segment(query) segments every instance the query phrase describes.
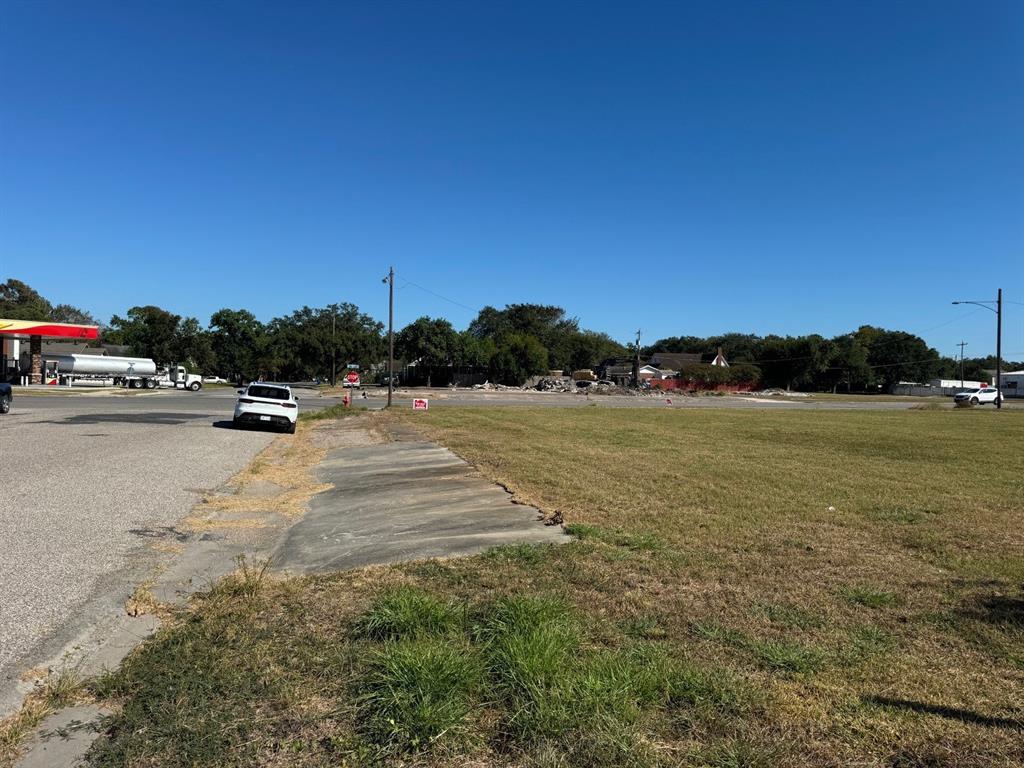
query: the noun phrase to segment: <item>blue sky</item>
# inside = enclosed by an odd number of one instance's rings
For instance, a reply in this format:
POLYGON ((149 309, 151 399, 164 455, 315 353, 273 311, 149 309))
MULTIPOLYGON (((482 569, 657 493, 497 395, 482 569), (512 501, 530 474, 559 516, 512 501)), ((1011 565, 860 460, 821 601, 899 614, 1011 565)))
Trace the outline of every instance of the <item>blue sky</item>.
MULTIPOLYGON (((903 2, 555 3, 7 2, 0 27, 0 277, 22 278, 53 300, 82 306, 104 319, 135 304, 155 304, 205 321, 218 307, 248 307, 264 320, 306 305, 350 301, 386 321, 387 294, 379 279, 393 263, 398 274, 396 324, 430 313, 464 328, 480 306, 529 301, 560 304, 587 326, 627 340, 639 326, 647 340, 675 334, 845 332, 865 323, 918 332, 946 355, 964 338, 970 355, 994 351, 993 317, 982 309, 951 306, 950 300, 989 298, 1001 285, 1009 301, 1024 302, 1024 9, 1020 2, 903 2)), ((1007 304, 1004 351, 1024 358, 1024 304, 1007 304)))

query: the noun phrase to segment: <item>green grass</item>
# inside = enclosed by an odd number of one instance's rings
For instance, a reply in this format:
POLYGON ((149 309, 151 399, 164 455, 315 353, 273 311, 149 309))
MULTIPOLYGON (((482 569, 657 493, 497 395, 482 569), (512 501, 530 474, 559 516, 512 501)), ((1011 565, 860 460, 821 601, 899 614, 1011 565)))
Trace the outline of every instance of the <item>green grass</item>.
POLYGON ((371 653, 360 679, 358 696, 361 734, 382 754, 415 752, 459 742, 466 737, 469 725, 468 717, 474 706, 474 695, 481 682, 481 668, 477 655, 467 648, 448 639, 433 637, 389 642, 371 653))
POLYGON ((380 596, 361 619, 358 625, 358 631, 362 636, 376 640, 403 639, 450 632, 458 627, 463 621, 463 617, 452 603, 442 601, 437 598, 406 587, 398 587, 380 596))
POLYGON ((1009 765, 1019 763, 1024 634, 1024 536, 1020 524, 1024 455, 1000 450, 997 461, 974 461, 1020 439, 1024 412, 971 410, 883 412, 446 408, 417 415, 416 423, 530 504, 563 514, 574 539, 563 546, 501 546, 476 557, 392 566, 333 576, 283 580, 236 576, 201 597, 94 690, 119 710, 89 757, 92 766, 483 766, 660 766, 1009 765), (871 706, 872 696, 899 703, 871 706))
POLYGON ((865 585, 844 585, 839 590, 839 594, 845 599, 851 603, 872 608, 880 608, 888 606, 896 602, 896 595, 891 592, 865 585))

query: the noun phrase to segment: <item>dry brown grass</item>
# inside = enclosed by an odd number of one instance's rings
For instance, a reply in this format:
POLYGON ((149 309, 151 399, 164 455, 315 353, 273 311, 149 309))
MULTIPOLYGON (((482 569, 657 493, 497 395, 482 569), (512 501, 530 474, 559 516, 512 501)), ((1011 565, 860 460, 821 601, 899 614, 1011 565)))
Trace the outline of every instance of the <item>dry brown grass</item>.
POLYGON ((225 528, 259 528, 266 524, 259 516, 279 515, 292 520, 303 513, 311 497, 331 487, 316 480, 313 471, 334 443, 323 438, 324 429, 337 430, 339 422, 310 422, 299 424, 295 435, 281 435, 257 456, 251 464, 233 477, 224 490, 206 495, 183 522, 183 528, 196 532, 225 528))
POLYGON ((616 763, 567 758, 561 744, 511 741, 495 734, 496 719, 485 712, 463 754, 420 754, 412 765, 833 766, 1012 766, 1024 764, 1024 535, 1020 522, 1024 492, 1024 455, 994 449, 1020 441, 1024 412, 835 412, 482 409, 438 409, 414 421, 531 504, 562 514, 579 540, 563 547, 502 547, 478 557, 373 568, 329 577, 266 581, 255 591, 230 580, 196 603, 184 621, 162 633, 119 674, 108 695, 126 707, 95 765, 362 765, 368 761, 352 687, 360 681, 358 620, 381 590, 398 584, 414 586, 473 612, 502 596, 540 595, 568 601, 586 630, 586 654, 656 647, 732 687, 744 702, 737 712, 710 714, 698 707, 673 707, 646 713, 641 732, 651 754, 616 763))

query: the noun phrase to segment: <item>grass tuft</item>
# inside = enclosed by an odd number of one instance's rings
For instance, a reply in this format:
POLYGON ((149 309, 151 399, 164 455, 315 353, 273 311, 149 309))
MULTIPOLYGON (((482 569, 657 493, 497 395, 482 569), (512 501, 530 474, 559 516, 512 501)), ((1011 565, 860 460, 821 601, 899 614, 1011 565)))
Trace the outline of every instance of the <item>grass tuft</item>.
POLYGON ((480 684, 481 668, 477 654, 467 647, 438 637, 399 640, 387 643, 380 649, 372 652, 361 679, 359 704, 363 734, 384 752, 415 752, 444 744, 456 744, 465 739, 474 705, 474 694, 480 684))
POLYGON ((897 601, 894 593, 866 585, 845 585, 839 591, 839 595, 851 603, 875 609, 891 605, 897 601))
POLYGON ((463 616, 454 605, 418 590, 404 586, 387 591, 376 600, 358 622, 358 632, 361 636, 378 641, 419 637, 447 633, 462 626, 463 616))

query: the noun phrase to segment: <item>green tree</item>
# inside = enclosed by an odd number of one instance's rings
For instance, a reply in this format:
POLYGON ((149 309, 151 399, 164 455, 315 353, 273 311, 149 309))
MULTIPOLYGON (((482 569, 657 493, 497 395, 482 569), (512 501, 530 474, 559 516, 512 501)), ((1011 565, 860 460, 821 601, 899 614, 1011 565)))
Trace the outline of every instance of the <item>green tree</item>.
POLYGON ((189 317, 181 320, 176 330, 173 359, 187 365, 192 371, 208 374, 215 370, 215 356, 213 352, 212 340, 210 332, 202 328, 196 318, 189 317))
POLYGON ((629 350, 606 334, 587 330, 582 330, 574 333, 569 340, 569 349, 566 367, 570 372, 575 370, 591 368, 608 359, 629 354, 629 350))
POLYGON ((900 381, 926 382, 937 375, 941 370, 941 360, 937 351, 929 347, 925 341, 916 335, 901 331, 891 331, 870 326, 862 326, 856 333, 857 340, 867 348, 867 360, 872 372, 869 383, 887 388, 900 381))
POLYGON ((52 320, 53 306, 36 291, 24 282, 12 278, 0 285, 0 318, 23 320, 52 320))
POLYGON ((433 319, 424 315, 402 329, 396 336, 395 345, 397 354, 408 364, 415 364, 427 371, 427 385, 431 386, 431 367, 452 365, 459 356, 459 337, 449 321, 442 319, 433 319))
POLYGON ((150 305, 133 307, 129 309, 125 318, 116 315, 111 318, 110 325, 120 342, 129 346, 132 354, 153 359, 158 365, 175 361, 180 350, 178 333, 181 317, 158 307, 150 305))
POLYGON ((458 334, 458 341, 455 361, 456 365, 469 367, 488 368, 498 348, 492 338, 479 338, 473 335, 470 331, 466 330, 458 334))
POLYGON ((489 306, 484 307, 468 328, 469 333, 479 339, 488 338, 494 340, 500 349, 503 345, 500 340, 511 335, 531 336, 548 352, 549 362, 552 367, 563 369, 569 366, 579 328, 578 319, 566 317, 565 310, 556 306, 529 304, 511 304, 501 311, 489 306))
POLYGON ((221 375, 233 381, 251 380, 259 376, 261 367, 258 361, 262 348, 266 346, 266 331, 263 324, 248 310, 235 310, 224 308, 214 313, 210 319, 210 341, 212 353, 216 362, 216 371, 221 375))
POLYGON ((491 376, 499 383, 521 387, 529 377, 546 372, 549 368, 548 352, 538 339, 528 334, 510 333, 501 337, 497 343, 497 350, 491 361, 490 368, 491 376))
POLYGON ((54 307, 50 317, 53 321, 64 323, 84 325, 100 325, 100 323, 88 312, 68 304, 59 304, 54 307))

